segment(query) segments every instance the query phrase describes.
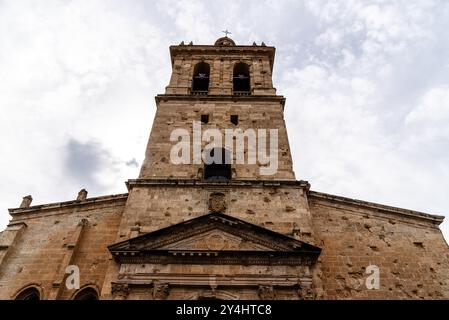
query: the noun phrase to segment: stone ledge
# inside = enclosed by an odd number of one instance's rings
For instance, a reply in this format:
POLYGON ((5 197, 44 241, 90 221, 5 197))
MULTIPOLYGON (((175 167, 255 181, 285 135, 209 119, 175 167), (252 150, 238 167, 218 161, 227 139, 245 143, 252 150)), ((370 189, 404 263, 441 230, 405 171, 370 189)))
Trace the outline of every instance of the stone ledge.
POLYGON ((185 178, 169 178, 153 177, 155 178, 135 179, 131 179, 126 182, 129 191, 135 186, 152 186, 156 185, 163 186, 214 186, 247 187, 272 187, 295 186, 309 190, 310 185, 307 181, 299 180, 260 180, 244 179, 240 180, 218 181, 208 181, 185 178))
POLYGON ((195 54, 206 55, 221 56, 225 54, 230 55, 235 54, 239 56, 246 53, 252 56, 255 54, 265 55, 269 55, 271 73, 273 71, 274 59, 276 50, 274 46, 250 45, 220 46, 210 45, 195 45, 173 45, 169 47, 171 62, 173 67, 175 56, 180 55, 190 55, 195 54))
MULTIPOLYGON (((190 100, 202 100, 213 101, 215 100, 220 101, 224 100, 237 101, 243 101, 241 100, 249 101, 253 100, 258 101, 272 101, 281 102, 283 107, 286 100, 284 96, 274 95, 249 95, 245 96, 225 95, 202 95, 180 94, 159 94, 155 96, 156 104, 162 100, 179 100, 183 101, 190 100)), ((190 107, 188 104, 186 107, 190 107)))
POLYGON ((308 195, 309 199, 323 200, 333 204, 339 204, 355 206, 361 207, 383 213, 400 215, 415 219, 425 220, 426 221, 438 225, 442 223, 445 217, 440 215, 435 215, 417 211, 395 207, 386 205, 349 198, 324 193, 315 191, 309 191, 308 195))
POLYGON ((28 226, 25 222, 21 221, 19 222, 12 222, 7 225, 7 227, 8 229, 5 230, 16 230, 13 228, 17 228, 19 229, 23 227, 28 227, 28 226))
POLYGON ((121 283, 126 283, 134 285, 147 285, 156 282, 169 283, 172 285, 203 285, 210 286, 211 282, 221 286, 233 285, 231 286, 255 286, 257 287, 261 285, 288 286, 297 286, 304 282, 307 282, 310 278, 306 270, 302 270, 301 274, 297 275, 291 275, 293 274, 279 276, 275 275, 239 274, 233 275, 213 276, 205 274, 191 273, 173 273, 169 274, 165 273, 147 273, 143 274, 129 273, 120 274, 124 277, 118 281, 121 283))
POLYGON ((75 200, 45 204, 33 206, 26 208, 12 208, 8 209, 10 215, 14 216, 19 214, 30 213, 37 212, 35 211, 52 210, 62 208, 73 207, 83 205, 111 202, 117 200, 126 200, 128 196, 128 192, 124 194, 111 195, 88 198, 84 200, 75 200))

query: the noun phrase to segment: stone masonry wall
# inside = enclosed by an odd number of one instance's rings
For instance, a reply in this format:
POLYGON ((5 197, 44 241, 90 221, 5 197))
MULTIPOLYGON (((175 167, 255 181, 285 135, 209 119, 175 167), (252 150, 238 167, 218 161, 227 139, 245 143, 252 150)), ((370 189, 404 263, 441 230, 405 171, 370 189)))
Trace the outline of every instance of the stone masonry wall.
POLYGON ((334 201, 312 193, 309 198, 313 222, 314 234, 319 246, 323 248, 315 274, 319 299, 449 299, 449 250, 437 223, 432 223, 427 220, 394 213, 348 202, 334 201), (380 276, 380 290, 367 290, 365 282, 368 275, 364 272, 369 265, 379 266, 380 276))
POLYGON ((303 188, 283 187, 275 188, 264 186, 257 187, 253 186, 243 187, 202 185, 197 187, 181 186, 157 186, 133 187, 129 195, 129 200, 121 224, 117 241, 129 239, 133 227, 139 227, 140 235, 209 213, 208 202, 210 194, 219 192, 225 195, 227 208, 224 213, 286 235, 300 237, 300 233, 308 235, 311 231, 309 222, 310 216, 303 188))
POLYGON ((67 206, 57 205, 53 208, 33 210, 32 206, 27 212, 15 214, 8 228, 0 236, 0 242, 8 230, 21 222, 26 224, 13 246, 8 248, 8 255, 0 266, 0 299, 12 299, 23 288, 32 284, 40 287, 43 299, 70 299, 75 292, 71 290, 66 290, 64 281, 65 269, 68 264, 77 265, 80 269, 80 286, 90 285, 100 291, 110 256, 107 246, 114 242, 126 199, 126 195, 109 200, 96 202, 87 200, 85 204, 80 203, 67 206))
MULTIPOLYGON (((248 145, 245 141, 245 164, 232 164, 235 174, 234 179, 294 179, 294 174, 292 168, 292 162, 283 113, 283 106, 280 100, 262 101, 254 102, 218 101, 214 103, 210 101, 192 100, 188 103, 184 99, 177 101, 173 100, 160 102, 158 108, 153 125, 144 161, 139 178, 162 177, 202 178, 202 174, 198 171, 203 168, 203 164, 173 164, 170 159, 170 150, 177 142, 170 142, 170 135, 174 129, 181 128, 188 130, 192 142, 193 121, 200 121, 202 114, 209 115, 209 123, 201 126, 202 132, 207 129, 216 128, 221 130, 224 138, 224 129, 240 129, 244 130, 251 129, 266 129, 268 141, 269 129, 278 129, 278 166, 274 175, 261 175, 259 170, 260 164, 248 164, 247 158, 248 152, 248 145), (238 115, 238 125, 236 126, 230 122, 230 115, 238 115)), ((208 143, 202 142, 202 150, 208 143)), ((192 160, 192 151, 191 147, 190 156, 192 160)), ((233 154, 235 161, 235 152, 233 154)))

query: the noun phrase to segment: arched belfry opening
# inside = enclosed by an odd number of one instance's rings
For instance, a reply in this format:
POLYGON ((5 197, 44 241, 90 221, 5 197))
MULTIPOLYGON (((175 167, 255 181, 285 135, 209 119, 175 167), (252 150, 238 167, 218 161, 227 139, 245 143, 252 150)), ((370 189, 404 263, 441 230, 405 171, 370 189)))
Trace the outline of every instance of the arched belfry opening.
POLYGON ((30 287, 22 291, 16 296, 15 300, 40 300, 40 293, 38 289, 34 287, 30 287))
POLYGON ((230 180, 232 177, 231 159, 232 160, 230 152, 224 148, 213 148, 205 151, 206 157, 204 167, 204 180, 230 180))
POLYGON ((98 300, 98 294, 96 290, 93 288, 89 287, 79 291, 74 297, 73 300, 98 300))
POLYGON ((249 94, 250 92, 250 77, 249 66, 245 63, 241 62, 234 64, 233 75, 233 93, 236 94, 249 94))
POLYGON ((194 70, 192 85, 192 93, 200 93, 207 94, 209 88, 210 68, 209 64, 204 62, 200 62, 195 65, 194 70))

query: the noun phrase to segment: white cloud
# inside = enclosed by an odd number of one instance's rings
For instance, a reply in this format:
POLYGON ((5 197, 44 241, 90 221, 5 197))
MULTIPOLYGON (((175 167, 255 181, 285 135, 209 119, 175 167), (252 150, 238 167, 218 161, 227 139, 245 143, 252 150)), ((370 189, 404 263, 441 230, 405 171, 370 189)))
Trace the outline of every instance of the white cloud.
MULTIPOLYGON (((109 160, 103 161, 104 167, 96 169, 97 185, 90 190, 95 196, 100 193, 125 192, 124 177, 135 177, 139 168, 126 166, 126 162, 133 158, 142 159, 154 109, 151 104, 154 95, 162 90, 170 71, 169 58, 159 53, 166 48, 161 30, 143 18, 139 21, 133 12, 128 12, 120 4, 110 8, 105 3, 27 2, 12 1, 2 3, 0 14, 0 47, 9 49, 1 51, 0 66, 0 77, 7 80, 0 83, 0 106, 3 115, 0 120, 3 137, 0 141, 2 153, 0 173, 6 183, 0 204, 3 209, 17 206, 21 195, 32 193, 37 203, 72 199, 80 188, 87 186, 78 181, 78 185, 65 177, 71 174, 64 165, 65 145, 72 139, 82 142, 96 141, 106 149, 109 160), (137 131, 128 131, 131 126, 137 131), (142 117, 150 120, 141 121, 142 117)), ((2 226, 6 221, 7 215, 2 213, 2 226)))
POLYGON ((170 77, 169 45, 183 41, 210 44, 228 27, 237 43, 263 42, 277 47, 274 81, 279 93, 287 97, 286 116, 297 178, 310 180, 313 189, 432 213, 449 214, 449 205, 445 191, 449 189, 449 156, 447 122, 449 118, 449 41, 445 33, 449 26, 449 5, 444 1, 299 1, 149 1, 92 1, 88 2, 40 1, 14 1, 0 1, 0 79, 8 79, 0 82, 0 175, 2 179, 0 190, 0 223, 3 227, 8 219, 6 208, 18 206, 23 195, 32 193, 36 203, 73 199, 78 191, 92 180, 91 195, 125 192, 124 180, 137 176, 139 168, 128 163, 141 163, 154 113, 154 95, 162 93, 170 77), (75 141, 89 156, 90 145, 95 144, 102 153, 92 155, 93 166, 86 166, 85 180, 65 179, 75 172, 65 163, 68 141, 75 141))
MULTIPOLYGON (((437 87, 429 89, 423 96, 419 105, 415 108, 406 116, 405 121, 406 125, 411 126, 415 125, 424 127, 422 129, 444 129, 448 133, 447 128, 448 129, 447 123, 449 122, 449 85, 444 87, 437 87)), ((443 137, 449 137, 448 134, 444 134, 443 137)))

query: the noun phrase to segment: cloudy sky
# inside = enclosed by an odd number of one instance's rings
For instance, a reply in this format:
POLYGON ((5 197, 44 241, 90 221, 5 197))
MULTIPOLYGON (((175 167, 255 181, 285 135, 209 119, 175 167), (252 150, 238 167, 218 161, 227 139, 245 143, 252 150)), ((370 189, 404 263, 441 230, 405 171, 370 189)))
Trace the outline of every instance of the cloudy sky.
MULTIPOLYGON (((437 214, 449 215, 449 26, 449 1, 259 1, 40 1, 0 0, 0 230, 5 227, 9 219, 7 208, 18 207, 23 196, 31 194, 36 204, 74 199, 81 188, 87 188, 90 196, 126 192, 125 181, 138 175, 155 110, 154 95, 163 92, 171 73, 168 46, 183 41, 210 45, 228 28, 237 44, 265 43, 277 47, 273 81, 279 93, 287 97, 286 117, 297 179, 309 180, 314 190, 437 214)), ((449 222, 441 226, 449 240, 449 222)))

